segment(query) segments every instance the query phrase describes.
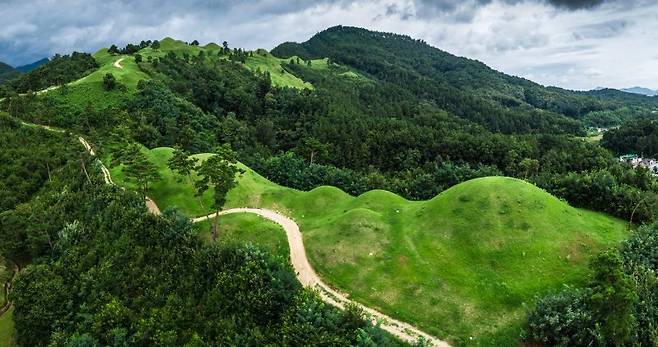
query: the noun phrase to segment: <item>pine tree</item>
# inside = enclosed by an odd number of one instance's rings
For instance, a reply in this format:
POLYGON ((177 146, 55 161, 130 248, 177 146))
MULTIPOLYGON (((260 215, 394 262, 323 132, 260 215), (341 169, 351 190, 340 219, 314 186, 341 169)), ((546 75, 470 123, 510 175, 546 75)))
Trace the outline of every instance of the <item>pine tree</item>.
POLYGON ((213 201, 213 208, 216 209, 212 235, 213 241, 217 239, 217 234, 219 222, 219 214, 225 203, 228 192, 237 185, 236 176, 245 172, 236 166, 237 161, 235 153, 228 145, 222 145, 216 152, 216 154, 210 157, 204 162, 197 166, 197 173, 201 178, 195 182, 195 187, 199 196, 211 188, 214 190, 213 201))

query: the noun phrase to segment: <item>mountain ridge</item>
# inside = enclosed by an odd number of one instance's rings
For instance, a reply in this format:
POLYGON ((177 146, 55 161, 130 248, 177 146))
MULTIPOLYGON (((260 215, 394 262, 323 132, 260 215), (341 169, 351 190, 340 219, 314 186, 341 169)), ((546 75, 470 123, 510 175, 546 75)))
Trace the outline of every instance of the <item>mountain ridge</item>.
POLYGON ((27 64, 15 67, 15 69, 23 73, 26 73, 31 71, 49 62, 51 60, 48 58, 43 58, 39 60, 28 64, 27 64))
MULTIPOLYGON (((502 119, 515 124, 528 124, 529 132, 545 131, 539 129, 547 126, 538 124, 540 118, 550 123, 555 128, 567 133, 575 133, 573 120, 580 120, 590 112, 614 109, 625 100, 626 95, 608 94, 601 96, 555 87, 547 87, 524 78, 510 75, 496 70, 479 61, 458 56, 429 45, 425 41, 398 34, 377 32, 355 27, 335 26, 320 32, 303 43, 286 42, 274 48, 272 54, 281 58, 297 55, 304 59, 326 57, 333 62, 353 68, 366 75, 407 90, 423 100, 438 104, 446 110, 460 117, 472 120, 477 117, 479 123, 494 123, 484 126, 493 131, 506 132, 505 127, 497 124, 502 119), (464 109, 463 104, 473 104, 471 108, 464 109), (509 114, 516 113, 516 117, 509 114)), ((632 99, 632 102, 650 104, 650 100, 632 99)))

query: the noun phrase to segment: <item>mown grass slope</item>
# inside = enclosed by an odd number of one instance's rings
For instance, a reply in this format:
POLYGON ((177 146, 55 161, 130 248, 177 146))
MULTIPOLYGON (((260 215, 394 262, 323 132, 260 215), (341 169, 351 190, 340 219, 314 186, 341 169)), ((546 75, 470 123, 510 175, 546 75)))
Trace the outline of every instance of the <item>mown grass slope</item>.
MULTIPOLYGON (((290 252, 286 235, 282 227, 275 223, 253 214, 238 213, 236 214, 231 214, 220 217, 218 236, 218 242, 227 245, 248 243, 268 251, 285 262, 288 262, 290 252)), ((210 242, 212 238, 211 234, 212 220, 196 223, 195 227, 203 240, 210 242)))
MULTIPOLYGON (((625 223, 609 216, 574 208, 527 182, 505 177, 490 177, 473 180, 453 187, 429 201, 413 202, 386 191, 376 190, 354 197, 334 187, 320 187, 306 193, 276 185, 244 166, 245 171, 237 187, 230 192, 227 207, 262 207, 278 210, 294 218, 300 225, 312 265, 327 282, 348 293, 355 299, 458 345, 509 345, 517 343, 526 307, 531 307, 536 296, 559 289, 562 285, 583 283, 588 276, 587 263, 593 254, 620 241, 626 234, 625 223)), ((211 192, 204 195, 202 208, 187 180, 179 181, 166 167, 166 161, 171 154, 171 148, 158 148, 144 151, 159 166, 163 180, 153 185, 151 195, 163 207, 176 206, 193 216, 209 213, 211 192)), ((121 168, 112 168, 116 182, 124 185, 121 168)), ((202 160, 207 154, 197 155, 202 160)))
POLYGON ((15 339, 15 332, 13 320, 13 308, 12 308, 0 317, 0 346, 7 347, 12 347, 16 346, 15 339))

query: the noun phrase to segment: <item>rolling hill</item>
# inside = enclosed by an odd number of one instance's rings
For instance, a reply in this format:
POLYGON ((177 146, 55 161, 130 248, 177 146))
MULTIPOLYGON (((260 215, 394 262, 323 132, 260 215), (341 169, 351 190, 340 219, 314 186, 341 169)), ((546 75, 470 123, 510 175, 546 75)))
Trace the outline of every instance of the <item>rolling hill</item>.
MULTIPOLYGON (((312 265, 332 285, 350 294, 352 298, 419 327, 434 335, 456 344, 507 345, 517 342, 524 315, 536 296, 558 289, 565 284, 580 284, 586 279, 589 257, 607 247, 615 244, 626 236, 625 222, 601 214, 574 208, 529 183, 512 178, 492 177, 473 180, 457 185, 428 201, 412 202, 386 191, 376 190, 354 197, 336 188, 325 186, 305 192, 276 185, 243 165, 246 171, 236 188, 230 192, 227 207, 262 207, 280 211, 294 218, 301 228, 312 265)), ((177 207, 192 217, 210 212, 199 203, 190 185, 178 179, 165 165, 172 151, 169 147, 143 151, 158 167, 162 180, 152 185, 150 196, 163 208, 177 207)), ((111 168, 114 180, 126 186, 121 167, 111 168)), ((212 192, 205 192, 203 206, 209 206, 212 192)), ((194 156, 202 161, 208 154, 194 156)))

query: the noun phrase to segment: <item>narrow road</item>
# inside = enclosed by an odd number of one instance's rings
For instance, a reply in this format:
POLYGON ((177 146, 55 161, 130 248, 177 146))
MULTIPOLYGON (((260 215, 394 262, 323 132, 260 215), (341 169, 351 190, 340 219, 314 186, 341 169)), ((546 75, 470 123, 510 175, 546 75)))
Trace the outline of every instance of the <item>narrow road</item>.
POLYGON ((114 62, 113 65, 115 67, 121 69, 123 69, 122 64, 121 66, 121 62, 126 58, 120 58, 114 62))
MULTIPOLYGON (((422 339, 438 347, 450 347, 448 343, 432 336, 409 324, 392 318, 378 311, 348 299, 346 294, 339 292, 323 282, 311 266, 307 258, 302 235, 298 225, 290 218, 271 210, 256 208, 237 208, 221 211, 219 215, 225 215, 239 213, 252 213, 279 224, 286 233, 290 251, 290 260, 298 280, 303 285, 317 290, 324 301, 343 310, 349 304, 353 304, 363 310, 369 320, 374 324, 380 323, 380 327, 402 340, 413 344, 422 339)), ((115 185, 107 167, 98 159, 105 183, 111 185, 115 185)), ((146 206, 151 213, 159 215, 160 211, 155 201, 146 196, 146 206)), ((78 135, 78 139, 91 156, 95 156, 95 152, 89 143, 82 137, 78 135)), ((215 214, 214 212, 205 216, 194 218, 190 221, 196 223, 212 219, 215 214)), ((63 130, 37 125, 51 131, 61 132, 63 130)), ((22 122, 27 125, 32 124, 22 122)), ((121 59, 114 64, 119 63, 121 59)))
MULTIPOLYGON (((380 323, 381 328, 403 340, 413 344, 421 338, 437 347, 449 347, 448 343, 438 339, 418 329, 407 323, 396 320, 380 312, 348 299, 346 294, 333 289, 321 280, 311 266, 306 255, 303 238, 298 225, 291 219, 272 210, 252 208, 236 208, 219 212, 222 215, 241 213, 252 213, 279 224, 286 232, 290 250, 290 260, 298 279, 304 286, 317 289, 320 295, 325 302, 342 309, 349 303, 354 304, 364 311, 369 319, 375 324, 380 323)), ((192 219, 193 224, 214 218, 215 213, 192 219)))

